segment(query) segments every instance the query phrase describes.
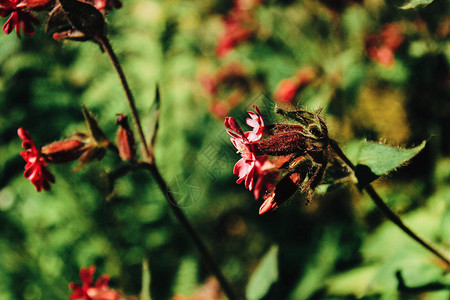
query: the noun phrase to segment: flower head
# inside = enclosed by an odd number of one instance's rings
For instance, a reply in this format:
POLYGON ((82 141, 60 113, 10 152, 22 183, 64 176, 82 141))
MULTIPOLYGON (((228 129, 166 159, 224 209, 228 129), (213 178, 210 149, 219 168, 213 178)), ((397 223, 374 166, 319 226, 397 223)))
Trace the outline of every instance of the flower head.
POLYGON ((306 194, 307 204, 311 201, 314 191, 322 181, 329 161, 330 147, 327 127, 320 115, 321 110, 311 112, 303 110, 287 111, 277 108, 276 113, 293 120, 298 124, 276 124, 270 125, 266 128, 258 108, 254 106, 255 112, 248 112, 250 117, 246 123, 253 128, 245 133, 233 117, 228 117, 224 120, 228 133, 231 137, 231 141, 241 155, 241 159, 235 164, 233 173, 238 176, 237 184, 244 182, 247 189, 254 191, 255 200, 263 196, 264 202, 260 208, 260 215, 275 209, 282 203, 286 201, 301 187, 301 191, 306 194), (268 136, 262 139, 265 132, 268 136))
POLYGON ((34 34, 34 30, 33 25, 40 25, 39 20, 30 12, 26 8, 26 4, 19 0, 0 0, 0 16, 5 17, 10 16, 3 26, 3 31, 7 34, 9 34, 15 29, 19 38, 21 37, 20 30, 22 30, 26 35, 30 36, 34 34))
POLYGON ((267 164, 264 164, 265 158, 258 156, 255 152, 255 144, 261 140, 264 129, 264 122, 261 116, 259 109, 254 105, 255 112, 248 111, 250 118, 246 118, 246 123, 254 129, 251 131, 244 132, 236 120, 232 117, 225 117, 225 125, 228 129, 226 131, 231 137, 230 139, 232 143, 241 155, 241 159, 234 165, 233 173, 238 176, 238 180, 236 182, 239 184, 244 181, 245 187, 251 191, 254 187, 254 182, 258 180, 255 191, 255 198, 259 198, 260 191, 264 188, 264 183, 268 180, 261 180, 262 176, 266 174, 264 168, 267 168, 267 164))
POLYGON ((42 155, 41 150, 36 147, 28 131, 24 130, 23 128, 19 128, 17 132, 19 137, 22 141, 22 147, 26 149, 25 151, 21 151, 20 154, 26 162, 24 176, 26 178, 35 186, 37 191, 39 192, 43 189, 48 191, 50 188, 50 182, 54 184, 55 179, 52 173, 45 168, 48 164, 46 157, 42 155))
POLYGON ((93 281, 93 275, 95 272, 95 266, 91 266, 87 268, 81 268, 80 271, 81 285, 76 284, 72 281, 69 285, 69 288, 73 290, 73 292, 70 297, 70 300, 75 300, 79 299, 84 300, 116 300, 120 299, 121 295, 116 291, 108 287, 109 276, 105 275, 100 276, 94 285, 92 285, 93 281))

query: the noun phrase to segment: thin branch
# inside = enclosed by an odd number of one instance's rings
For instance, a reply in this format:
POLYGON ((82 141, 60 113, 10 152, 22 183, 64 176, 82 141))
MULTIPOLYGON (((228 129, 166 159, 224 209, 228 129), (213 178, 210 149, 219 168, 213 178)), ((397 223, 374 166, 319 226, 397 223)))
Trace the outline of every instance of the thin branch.
MULTIPOLYGON (((232 300, 238 299, 235 295, 230 285, 213 259, 206 246, 201 240, 192 226, 181 209, 178 207, 167 184, 161 175, 154 161, 153 154, 148 147, 146 141, 142 128, 138 113, 136 108, 134 99, 121 66, 106 36, 98 36, 97 39, 107 53, 114 67, 120 78, 122 85, 127 97, 127 101, 130 107, 134 123, 139 135, 140 140, 144 148, 146 161, 137 166, 141 166, 150 171, 168 202, 170 207, 183 228, 184 228, 198 249, 202 257, 218 280, 222 288, 229 299, 232 300)), ((159 90, 157 90, 156 99, 158 106, 159 104, 159 90)), ((153 145, 156 134, 155 132, 151 142, 153 145)))
POLYGON ((164 195, 169 205, 176 217, 188 234, 196 246, 201 256, 212 272, 218 280, 224 292, 229 299, 232 300, 238 299, 232 289, 219 267, 215 262, 206 246, 202 241, 191 224, 190 223, 184 213, 177 204, 169 187, 164 179, 161 175, 154 161, 152 164, 146 163, 140 163, 141 166, 150 171, 150 172, 156 181, 160 189, 164 195))
MULTIPOLYGON (((425 240, 419 236, 403 223, 399 216, 396 215, 385 203, 372 186, 371 184, 367 184, 364 189, 368 194, 377 206, 387 218, 400 228, 404 232, 413 239, 429 251, 444 261, 450 268, 450 258, 445 255, 444 253, 437 249, 437 247, 430 242, 425 240)), ((330 145, 337 155, 355 172, 355 167, 353 164, 343 152, 339 146, 334 140, 330 140, 330 145)))
POLYGON ((126 94, 127 101, 129 105, 135 127, 138 132, 139 138, 145 153, 146 160, 151 159, 150 151, 147 145, 140 120, 135 103, 135 101, 119 61, 112 48, 111 44, 106 36, 98 36, 97 39, 102 46, 105 51, 108 55, 119 77, 123 88, 126 94))

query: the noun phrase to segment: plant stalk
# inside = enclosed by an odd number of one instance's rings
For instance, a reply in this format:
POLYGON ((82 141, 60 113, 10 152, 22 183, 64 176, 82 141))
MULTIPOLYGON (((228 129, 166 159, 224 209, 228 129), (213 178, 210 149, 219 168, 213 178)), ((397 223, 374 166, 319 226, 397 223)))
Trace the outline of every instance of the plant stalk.
MULTIPOLYGON (((404 232, 413 239, 429 251, 441 259, 450 267, 450 258, 445 255, 444 253, 437 249, 437 247, 430 242, 425 240, 419 236, 407 226, 403 222, 400 217, 395 214, 385 203, 375 190, 370 183, 363 188, 386 217, 396 225, 404 232)), ((330 145, 337 155, 355 172, 355 167, 353 164, 343 152, 336 141, 330 139, 330 145)))
POLYGON ((142 163, 143 167, 150 171, 153 177, 156 181, 162 193, 164 193, 166 199, 173 213, 184 228, 196 246, 202 257, 219 282, 224 292, 229 299, 232 300, 238 299, 232 289, 219 267, 215 262, 206 246, 202 241, 180 207, 176 205, 176 202, 169 187, 164 179, 161 175, 154 161, 153 163, 142 163))
POLYGON ((169 187, 161 175, 154 161, 152 153, 148 147, 143 132, 142 127, 133 96, 126 79, 125 75, 109 41, 106 36, 100 36, 96 38, 100 43, 108 55, 120 79, 123 88, 126 94, 127 101, 129 105, 136 130, 138 131, 139 137, 145 152, 146 162, 141 165, 149 170, 165 197, 172 211, 182 226, 186 231, 196 246, 205 262, 208 266, 219 282, 226 296, 231 300, 235 300, 239 299, 235 295, 230 285, 213 259, 204 243, 203 243, 183 212, 177 205, 169 187))
POLYGON ((140 120, 135 103, 135 101, 124 73, 120 63, 107 37, 105 36, 97 36, 97 40, 102 46, 105 51, 108 55, 120 79, 123 88, 125 92, 128 104, 131 111, 133 122, 136 129, 138 133, 141 144, 144 149, 144 153, 147 160, 151 161, 152 159, 149 148, 148 148, 140 120))

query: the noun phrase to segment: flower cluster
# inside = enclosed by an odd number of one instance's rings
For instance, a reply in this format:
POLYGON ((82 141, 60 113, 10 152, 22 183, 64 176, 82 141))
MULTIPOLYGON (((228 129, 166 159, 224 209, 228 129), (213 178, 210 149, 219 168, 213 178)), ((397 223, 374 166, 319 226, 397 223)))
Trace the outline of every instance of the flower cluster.
POLYGON ((295 76, 287 79, 282 80, 279 84, 278 87, 273 96, 275 100, 279 103, 292 103, 296 96, 300 91, 302 87, 304 87, 316 78, 316 70, 312 67, 306 67, 299 70, 295 76))
POLYGON ((249 39, 255 35, 258 24, 252 10, 255 7, 262 1, 260 0, 234 0, 234 6, 223 21, 224 22, 225 32, 221 35, 216 51, 216 55, 219 57, 224 57, 239 44, 249 39))
POLYGON ((274 209, 289 198, 301 187, 301 191, 307 194, 307 200, 310 201, 315 189, 322 181, 328 162, 330 148, 327 128, 318 111, 313 113, 303 110, 291 111, 277 110, 278 113, 299 123, 297 124, 277 124, 266 126, 257 107, 254 106, 255 112, 248 111, 250 118, 245 119, 247 124, 254 129, 244 132, 233 117, 225 117, 225 124, 232 143, 241 155, 241 159, 235 164, 233 173, 238 176, 237 184, 244 182, 245 187, 250 190, 254 190, 254 195, 257 200, 262 195, 265 202, 261 205, 259 213, 262 214, 274 209))
POLYGON ((395 62, 394 54, 403 42, 404 38, 402 29, 400 25, 393 23, 384 25, 380 34, 378 35, 371 35, 367 37, 366 42, 366 52, 368 57, 373 60, 388 68, 393 66, 395 62))
POLYGON ((95 272, 95 266, 91 266, 87 268, 81 268, 80 273, 81 285, 71 282, 68 287, 74 291, 70 296, 70 300, 117 300, 121 299, 121 294, 108 286, 109 276, 105 275, 100 276, 97 280, 95 284, 93 284, 93 276, 95 272))

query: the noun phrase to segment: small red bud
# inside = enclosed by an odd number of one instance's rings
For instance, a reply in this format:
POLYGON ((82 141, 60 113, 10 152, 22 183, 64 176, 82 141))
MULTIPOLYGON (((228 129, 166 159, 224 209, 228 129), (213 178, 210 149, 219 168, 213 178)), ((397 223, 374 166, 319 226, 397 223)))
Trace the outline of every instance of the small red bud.
POLYGON ((78 159, 81 155, 83 153, 85 144, 79 140, 75 139, 66 140, 54 142, 41 148, 41 153, 44 154, 47 160, 52 163, 63 163, 73 161, 78 159))
POLYGON ((303 174, 295 173, 291 173, 282 178, 277 184, 274 189, 272 189, 269 193, 264 196, 264 202, 261 206, 259 212, 260 215, 275 209, 281 204, 287 200, 296 192, 300 185, 303 181, 305 177, 303 174))
POLYGON ((117 117, 116 123, 119 127, 117 135, 117 142, 119 150, 119 154, 122 160, 128 161, 134 158, 136 154, 135 141, 133 133, 129 127, 127 120, 127 115, 121 114, 117 117))

